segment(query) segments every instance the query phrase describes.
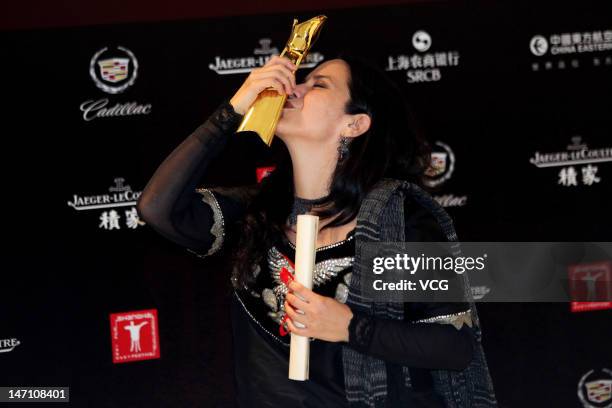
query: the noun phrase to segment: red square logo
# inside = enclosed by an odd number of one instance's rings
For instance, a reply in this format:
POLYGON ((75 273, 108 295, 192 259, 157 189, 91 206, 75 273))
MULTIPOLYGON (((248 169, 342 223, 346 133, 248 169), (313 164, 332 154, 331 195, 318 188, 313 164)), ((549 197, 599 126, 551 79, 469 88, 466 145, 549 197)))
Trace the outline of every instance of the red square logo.
POLYGON ((612 262, 608 261, 602 261, 582 264, 570 265, 568 269, 570 288, 570 294, 572 299, 581 299, 586 301, 575 301, 571 302, 571 311, 574 312, 608 309, 612 309, 612 276, 612 262))
POLYGON ((160 358, 157 310, 155 309, 134 311, 110 314, 111 339, 113 363, 120 363, 143 360, 160 358))

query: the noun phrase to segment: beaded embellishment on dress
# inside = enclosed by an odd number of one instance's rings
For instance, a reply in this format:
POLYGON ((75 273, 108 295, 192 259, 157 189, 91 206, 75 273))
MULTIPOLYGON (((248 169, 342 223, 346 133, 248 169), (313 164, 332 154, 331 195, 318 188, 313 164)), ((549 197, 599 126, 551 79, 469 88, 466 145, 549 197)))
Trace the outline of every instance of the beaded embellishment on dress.
POLYGON ((213 224, 210 231, 215 238, 215 239, 210 248, 206 254, 199 254, 194 251, 189 251, 203 258, 217 252, 222 246, 225 236, 225 224, 223 214, 216 198, 209 188, 200 188, 195 190, 202 195, 202 201, 212 208, 213 216, 213 224))
POLYGON ((458 331, 462 327, 464 323, 471 327, 472 327, 471 311, 469 308, 468 310, 456 313, 450 314, 431 317, 414 321, 414 323, 429 323, 452 324, 458 331))
MULTIPOLYGON (((280 323, 285 314, 284 307, 285 297, 288 291, 287 287, 282 281, 280 275, 282 269, 286 268, 290 273, 294 274, 295 270, 287 258, 274 246, 269 249, 267 258, 269 269, 276 286, 271 290, 267 288, 263 289, 262 294, 265 303, 271 310, 268 314, 276 323, 280 323), (276 301, 274 302, 273 295, 276 301)), ((341 272, 354 264, 354 256, 347 256, 349 257, 333 258, 315 263, 313 277, 313 286, 319 286, 331 280, 341 272)), ((348 295, 348 286, 344 283, 340 283, 336 289, 336 300, 344 303, 348 295)))

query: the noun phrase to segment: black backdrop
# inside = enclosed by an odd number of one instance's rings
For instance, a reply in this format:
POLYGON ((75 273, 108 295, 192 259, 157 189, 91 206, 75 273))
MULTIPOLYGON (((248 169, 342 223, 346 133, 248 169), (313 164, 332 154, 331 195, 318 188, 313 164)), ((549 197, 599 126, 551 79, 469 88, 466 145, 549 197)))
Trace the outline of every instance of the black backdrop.
MULTIPOLYGON (((137 196, 162 159, 210 114, 216 106, 237 89, 248 73, 217 73, 209 67, 219 59, 267 56, 266 46, 282 48, 293 17, 303 20, 321 12, 330 17, 312 54, 326 60, 344 48, 357 51, 387 69, 406 55, 410 68, 388 71, 412 102, 429 140, 446 156, 445 167, 432 180, 432 193, 440 199, 454 197, 461 205, 447 205, 462 241, 609 241, 611 227, 612 133, 612 50, 552 54, 552 45, 580 32, 580 42, 612 43, 612 10, 601 3, 544 4, 532 5, 448 1, 417 5, 322 11, 298 15, 271 15, 163 23, 129 24, 2 33, 4 102, 4 265, 0 287, 0 339, 17 339, 21 343, 11 352, 0 353, 0 385, 70 386, 73 406, 233 406, 231 335, 227 308, 230 289, 223 256, 202 260, 158 236, 147 225, 130 228, 126 222, 133 205, 114 208, 120 217, 117 229, 100 228, 101 216, 113 208, 78 210, 67 204, 78 197, 112 194, 111 188, 137 196), (113 364, 109 328, 110 313, 157 309, 161 358, 120 364, 113 364), (99 81, 116 87, 134 78, 133 84, 115 95, 98 88, 89 71, 93 55, 108 46, 104 57, 126 56, 117 46, 130 50, 139 66, 136 77, 132 58, 128 79, 114 83, 102 81, 95 60, 93 70, 99 81), (131 102, 151 106, 148 114, 83 119, 82 103, 107 98, 111 105, 131 102), (581 144, 604 160, 539 167, 529 161, 537 153, 570 152, 581 144), (421 29, 429 35, 431 48, 420 51, 412 43, 413 34, 421 29), (540 34, 550 47, 544 55, 534 55, 529 44, 540 34), (433 56, 436 67, 411 68, 425 54, 433 56), (576 171, 576 186, 560 178, 571 173, 570 166, 576 171), (408 82, 418 74, 436 81, 408 82)), ((610 310, 571 313, 569 304, 479 303, 486 351, 500 406, 581 406, 577 393, 579 379, 590 370, 612 366, 610 310)), ((251 135, 243 135, 216 161, 202 185, 238 185, 254 182, 256 167, 272 164, 275 156, 251 135)))

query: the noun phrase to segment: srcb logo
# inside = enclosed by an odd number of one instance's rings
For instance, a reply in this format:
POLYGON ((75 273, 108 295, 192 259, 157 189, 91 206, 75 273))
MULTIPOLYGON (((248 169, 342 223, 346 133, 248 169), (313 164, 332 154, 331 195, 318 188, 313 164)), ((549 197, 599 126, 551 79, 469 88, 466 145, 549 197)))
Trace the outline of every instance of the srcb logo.
POLYGON ((432 38, 426 31, 420 30, 413 34, 412 41, 413 46, 417 51, 424 52, 430 48, 432 43, 432 38))

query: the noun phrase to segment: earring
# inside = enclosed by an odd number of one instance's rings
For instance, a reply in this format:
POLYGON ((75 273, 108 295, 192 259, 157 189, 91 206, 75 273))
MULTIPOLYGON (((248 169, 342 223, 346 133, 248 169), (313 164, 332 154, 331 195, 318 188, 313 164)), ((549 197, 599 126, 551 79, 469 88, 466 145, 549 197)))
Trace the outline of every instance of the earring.
POLYGON ((352 140, 352 138, 343 136, 341 136, 339 140, 339 144, 338 149, 339 156, 338 160, 340 161, 344 159, 348 156, 349 151, 348 147, 350 143, 352 140))

